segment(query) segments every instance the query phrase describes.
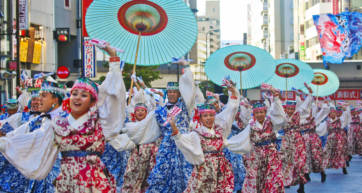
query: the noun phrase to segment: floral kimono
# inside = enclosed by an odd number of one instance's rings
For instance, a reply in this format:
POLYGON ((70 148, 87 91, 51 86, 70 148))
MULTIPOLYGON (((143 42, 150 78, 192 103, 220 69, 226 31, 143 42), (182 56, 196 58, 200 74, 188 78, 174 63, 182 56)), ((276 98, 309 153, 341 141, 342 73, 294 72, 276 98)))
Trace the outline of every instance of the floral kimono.
POLYGON ((323 104, 321 110, 317 113, 317 109, 312 107, 313 111, 311 115, 311 116, 307 118, 306 122, 300 126, 301 130, 300 131, 304 139, 306 147, 306 161, 307 173, 312 173, 310 172, 318 173, 323 171, 323 155, 322 142, 320 138, 316 132, 316 125, 318 125, 328 116, 329 112, 329 107, 325 104, 323 104))
POLYGON ((242 132, 228 140, 229 145, 230 144, 228 148, 235 152, 239 152, 245 154, 244 159, 245 167, 247 170, 243 186, 242 192, 247 193, 265 193, 272 192, 276 193, 280 192, 284 192, 283 176, 282 169, 282 163, 277 149, 276 140, 276 132, 281 129, 286 122, 286 115, 285 115, 279 99, 274 99, 274 101, 269 108, 263 124, 261 124, 253 118, 242 132), (237 141, 241 141, 243 143, 234 143, 237 141))
POLYGON ((362 155, 362 130, 360 118, 360 115, 356 114, 351 117, 351 121, 349 126, 348 139, 348 145, 349 155, 353 155, 357 154, 358 155, 362 155))
POLYGON ((227 145, 227 141, 224 145, 224 139, 226 142, 226 138, 230 133, 232 124, 235 119, 239 100, 235 99, 229 99, 229 102, 226 108, 220 113, 216 115, 214 128, 209 129, 201 125, 199 125, 188 134, 184 134, 180 133, 173 137, 177 146, 185 156, 186 160, 191 163, 194 167, 186 189, 184 192, 191 192, 189 193, 198 192, 220 192, 229 193, 234 191, 234 177, 231 164, 224 156, 223 150, 227 145))
POLYGON ((341 168, 345 168, 348 157, 347 135, 344 129, 348 124, 348 117, 350 112, 348 110, 343 113, 341 117, 338 117, 333 120, 329 118, 318 126, 317 130, 321 134, 328 132, 327 142, 325 148, 324 147, 323 166, 325 168, 334 168, 336 169, 341 168))
POLYGON ((145 192, 152 193, 158 193, 162 192, 175 193, 180 193, 184 191, 187 185, 187 182, 192 170, 192 166, 187 162, 179 149, 178 150, 175 143, 171 136, 172 130, 167 120, 171 115, 170 113, 174 107, 181 109, 180 113, 176 115, 177 125, 181 133, 189 133, 188 129, 195 101, 196 89, 192 76, 193 78, 192 72, 188 66, 180 80, 179 90, 182 95, 176 104, 167 103, 164 107, 156 108, 156 117, 160 130, 162 139, 156 156, 156 163, 148 178, 149 189, 145 192))
POLYGON ((295 185, 300 183, 305 184, 307 180, 304 175, 307 173, 307 168, 306 163, 307 159, 305 142, 302 136, 301 131, 300 122, 305 116, 309 116, 309 112, 307 109, 312 100, 312 96, 310 94, 305 100, 302 105, 296 107, 296 109, 292 116, 289 118, 287 126, 285 126, 284 131, 284 136, 282 137, 281 154, 282 161, 283 165, 284 185, 287 186, 295 185))

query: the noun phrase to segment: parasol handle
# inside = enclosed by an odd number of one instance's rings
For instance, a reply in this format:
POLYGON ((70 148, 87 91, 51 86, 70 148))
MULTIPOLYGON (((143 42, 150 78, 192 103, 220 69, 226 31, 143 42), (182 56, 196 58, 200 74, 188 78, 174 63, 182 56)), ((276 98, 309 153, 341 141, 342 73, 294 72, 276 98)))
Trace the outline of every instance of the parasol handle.
POLYGON ((317 99, 316 97, 316 104, 318 108, 319 93, 318 95, 319 85, 317 85, 316 91, 316 95, 317 99))
POLYGON ((285 97, 285 101, 287 101, 288 85, 288 82, 286 77, 285 81, 286 79, 286 84, 285 97))
MULTIPOLYGON (((132 75, 134 74, 136 70, 136 66, 138 55, 140 42, 141 36, 141 32, 139 32, 138 37, 137 46, 136 50, 135 59, 133 67, 132 75)), ((132 97, 133 90, 133 86, 134 82, 132 78, 131 77, 131 82, 129 95, 128 104, 130 104, 132 97)))
POLYGON ((243 96, 242 85, 242 70, 240 70, 240 96, 243 96))

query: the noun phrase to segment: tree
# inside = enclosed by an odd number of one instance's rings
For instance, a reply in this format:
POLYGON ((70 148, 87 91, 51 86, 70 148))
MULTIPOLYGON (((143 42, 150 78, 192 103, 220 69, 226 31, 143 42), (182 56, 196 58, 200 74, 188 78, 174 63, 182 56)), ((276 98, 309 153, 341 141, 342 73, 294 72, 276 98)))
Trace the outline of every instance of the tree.
MULTIPOLYGON (((142 76, 143 80, 148 87, 151 87, 151 82, 153 81, 162 78, 160 77, 160 73, 161 72, 157 71, 158 66, 136 66, 136 75, 138 76, 142 76)), ((125 64, 123 71, 124 82, 127 90, 129 89, 131 82, 131 76, 133 68, 133 64, 125 64)), ((104 81, 105 77, 103 76, 98 79, 97 82, 97 83, 101 84, 104 81)), ((106 63, 103 63, 104 67, 109 67, 109 63, 108 62, 104 62, 106 63)))

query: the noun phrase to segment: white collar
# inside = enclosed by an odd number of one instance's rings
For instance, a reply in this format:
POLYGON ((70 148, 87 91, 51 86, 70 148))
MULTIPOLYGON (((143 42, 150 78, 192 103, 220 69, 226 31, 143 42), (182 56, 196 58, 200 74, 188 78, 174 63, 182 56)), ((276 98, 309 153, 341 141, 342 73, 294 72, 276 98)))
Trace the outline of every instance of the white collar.
POLYGON ((49 115, 50 115, 52 119, 57 116, 62 112, 62 108, 60 107, 59 107, 55 109, 50 112, 49 111, 49 115))
POLYGON ((68 123, 69 123, 71 127, 78 130, 78 128, 86 122, 89 118, 88 113, 86 113, 77 119, 75 119, 70 113, 67 118, 68 119, 68 123))
POLYGON ((210 129, 202 125, 201 129, 205 132, 211 134, 211 135, 215 135, 214 124, 211 129, 210 127, 210 129))

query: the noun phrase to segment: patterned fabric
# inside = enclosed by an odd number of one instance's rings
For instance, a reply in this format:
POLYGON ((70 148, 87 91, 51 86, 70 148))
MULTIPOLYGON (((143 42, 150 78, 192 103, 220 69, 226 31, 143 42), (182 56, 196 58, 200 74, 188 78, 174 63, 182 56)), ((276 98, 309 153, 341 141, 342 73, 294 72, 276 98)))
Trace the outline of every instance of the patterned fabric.
POLYGON ((232 171, 232 167, 229 161, 225 157, 222 151, 223 149, 223 145, 222 128, 218 126, 215 126, 215 135, 212 135, 206 132, 201 130, 200 127, 194 130, 199 134, 201 146, 205 157, 205 162, 200 165, 195 165, 188 183, 187 189, 184 191, 188 193, 201 192, 209 193, 213 192, 222 193, 228 193, 233 192, 234 188, 234 176, 232 171))
POLYGON ((247 171, 245 180, 243 186, 242 193, 267 193, 271 192, 276 193, 280 193, 284 192, 283 176, 282 171, 282 163, 278 154, 275 143, 271 143, 266 145, 257 146, 254 144, 269 140, 276 140, 276 136, 273 130, 273 126, 270 120, 270 118, 266 118, 262 127, 263 128, 258 128, 255 121, 250 122, 250 138, 253 148, 249 155, 244 155, 244 161, 245 167, 247 171))
POLYGON ((124 175, 127 165, 127 163, 130 153, 129 151, 123 151, 119 152, 114 149, 110 144, 106 143, 105 150, 102 156, 101 155, 101 160, 110 172, 114 177, 116 181, 117 188, 121 188, 123 184, 123 179, 124 175))
POLYGON ((336 120, 332 122, 332 121, 328 119, 327 121, 328 135, 327 142, 324 151, 324 157, 323 164, 324 168, 336 168, 334 169, 342 168, 346 167, 346 161, 348 156, 347 147, 347 135, 344 129, 341 128, 341 120, 339 119, 336 120))
POLYGON ((5 114, 0 115, 0 120, 4 120, 8 118, 9 116, 9 114, 7 113, 3 113, 5 114))
MULTIPOLYGON (((226 148, 224 148, 223 153, 224 151, 225 158, 230 162, 232 166, 232 170, 234 174, 234 192, 240 191, 242 188, 244 182, 246 171, 244 166, 243 161, 242 155, 234 153, 230 151, 226 148)), ((237 134, 242 131, 234 125, 233 124, 230 136, 227 138, 229 138, 237 134)))
POLYGON ((323 169, 322 164, 323 157, 322 144, 321 140, 318 135, 315 131, 316 128, 314 120, 310 120, 307 124, 301 126, 301 128, 302 132, 301 132, 305 142, 306 148, 306 159, 307 157, 306 163, 307 169, 307 173, 311 173, 312 172, 317 173, 322 172, 323 169))
MULTIPOLYGON (((185 159, 181 151, 177 149, 176 145, 174 141, 171 137, 172 130, 169 123, 165 126, 162 125, 167 121, 168 111, 172 109, 172 108, 167 105, 156 110, 156 118, 160 127, 163 139, 162 139, 156 158, 156 164, 148 178, 149 187, 147 191, 149 193, 158 193, 162 192, 173 193, 180 193, 184 191, 187 185, 188 179, 192 171, 192 166, 185 159)), ((175 105, 182 109, 182 112, 177 115, 175 119, 177 122, 176 124, 179 129, 180 133, 187 133, 189 125, 189 118, 187 109, 185 103, 180 99, 175 105)))
MULTIPOLYGON (((1 155, 0 162, 1 162, 0 173, 4 176, 0 180, 1 190, 8 192, 28 192, 34 193, 55 192, 53 183, 55 179, 58 175, 60 171, 60 162, 59 157, 56 161, 52 169, 48 175, 44 180, 30 180, 26 178, 14 167, 1 155)), ((29 123, 30 132, 40 128, 41 124, 41 117, 36 118, 29 123)), ((21 123, 25 123, 28 122, 30 118, 30 113, 22 113, 21 123)))
MULTIPOLYGON (((56 179, 55 183, 56 191, 60 193, 72 192, 77 193, 96 192, 100 192, 104 193, 109 192, 116 192, 116 184, 113 176, 110 174, 98 155, 88 155, 83 157, 63 157, 61 161, 61 173, 56 179)), ((57 118, 55 121, 56 124, 54 129, 55 133, 55 141, 61 152, 66 151, 90 151, 103 153, 105 148, 105 138, 103 135, 101 126, 98 122, 98 113, 94 113, 83 125, 78 128, 72 128, 66 118, 57 118)))
MULTIPOLYGON (((28 181, 15 167, 11 165, 5 157, 1 154, 0 155, 0 171, 1 175, 0 182, 0 191, 9 192, 25 192, 26 189, 29 183, 29 179, 28 181)), ((8 124, 10 123, 7 123, 2 126, 1 131, 5 134, 13 130, 13 128, 8 124), (4 127, 8 127, 5 130, 4 127)), ((6 119, 7 115, 6 113, 2 118, 6 119)))
POLYGON ((360 119, 359 114, 352 116, 352 121, 350 124, 350 126, 348 134, 348 154, 351 155, 357 154, 362 155, 362 131, 360 119))
POLYGON ((158 140, 152 143, 140 145, 132 151, 131 155, 128 160, 127 166, 124 177, 124 182, 121 193, 142 193, 146 191, 148 187, 147 179, 149 175, 156 163, 156 156, 160 142, 162 141, 160 137, 158 140))
POLYGON ((281 154, 283 166, 284 184, 286 186, 297 185, 295 184, 304 183, 308 182, 304 176, 305 173, 307 173, 306 160, 306 148, 304 140, 300 132, 300 128, 299 124, 300 120, 300 116, 298 112, 293 114, 289 121, 287 126, 285 130, 285 134, 282 139, 281 154))
POLYGON ((360 20, 362 14, 357 12, 346 12, 336 15, 330 14, 316 15, 312 16, 317 29, 321 46, 323 57, 323 61, 331 63, 336 63, 341 64, 345 57, 351 57, 358 52, 361 47, 362 35, 360 31, 362 27, 360 20))

